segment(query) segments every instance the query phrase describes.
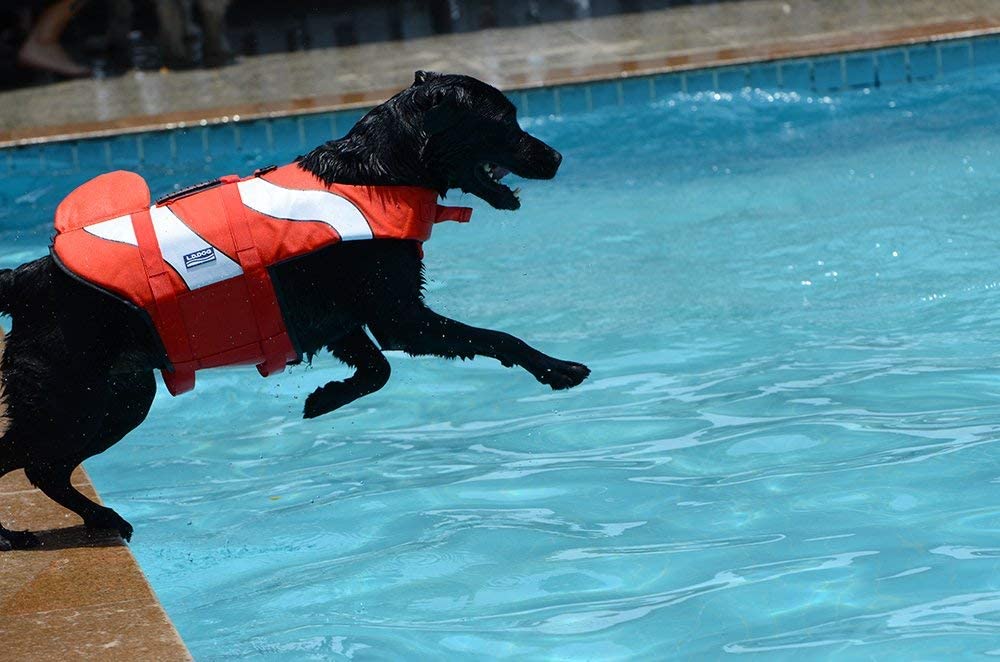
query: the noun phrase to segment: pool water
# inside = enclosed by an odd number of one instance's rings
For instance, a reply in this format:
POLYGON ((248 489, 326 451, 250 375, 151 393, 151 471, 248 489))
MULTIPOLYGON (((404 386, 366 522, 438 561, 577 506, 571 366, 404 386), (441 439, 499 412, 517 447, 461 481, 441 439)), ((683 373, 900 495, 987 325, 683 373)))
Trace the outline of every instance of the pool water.
MULTIPOLYGON (((105 500, 136 526, 132 549, 196 659, 694 659, 732 656, 944 659, 1000 652, 1000 289, 998 215, 1000 208, 1000 68, 981 69, 936 83, 822 96, 750 90, 730 95, 680 94, 644 107, 608 109, 578 117, 527 118, 524 125, 565 154, 563 169, 553 182, 524 182, 524 209, 513 215, 478 207, 471 225, 440 225, 426 249, 431 307, 460 320, 515 333, 549 354, 589 364, 594 375, 579 388, 557 393, 486 358, 464 363, 390 354, 394 377, 384 390, 319 420, 301 420, 303 399, 317 386, 349 374, 329 356, 264 381, 251 368, 201 372, 196 392, 172 399, 162 389, 146 424, 87 466, 105 500)), ((0 191, 0 256, 5 266, 45 252, 52 210, 66 192, 98 170, 39 179, 9 176, 0 191)), ((240 154, 182 168, 143 167, 155 194, 214 175, 251 170, 272 157, 240 154)))

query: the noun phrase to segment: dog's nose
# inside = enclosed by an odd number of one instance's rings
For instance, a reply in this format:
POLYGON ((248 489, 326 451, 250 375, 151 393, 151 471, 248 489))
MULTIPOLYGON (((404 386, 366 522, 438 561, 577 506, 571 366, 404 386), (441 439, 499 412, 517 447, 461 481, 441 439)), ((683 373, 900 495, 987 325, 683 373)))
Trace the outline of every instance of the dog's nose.
POLYGON ((560 152, 557 151, 553 149, 554 150, 552 150, 555 162, 555 166, 558 168, 563 158, 560 152))

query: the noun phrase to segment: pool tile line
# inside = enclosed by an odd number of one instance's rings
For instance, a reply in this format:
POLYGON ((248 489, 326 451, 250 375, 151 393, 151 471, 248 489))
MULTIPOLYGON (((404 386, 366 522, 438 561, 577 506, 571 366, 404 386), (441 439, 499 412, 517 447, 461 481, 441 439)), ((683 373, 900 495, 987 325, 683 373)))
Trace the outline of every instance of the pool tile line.
MULTIPOLYGON (((635 102, 645 103, 674 93, 731 92, 747 87, 827 93, 853 89, 932 80, 959 71, 1000 62, 1000 38, 990 37, 956 43, 942 42, 816 58, 810 58, 622 79, 601 82, 512 91, 511 96, 525 115, 565 115, 591 111, 604 106, 620 106, 635 102), (634 92, 625 94, 626 85, 634 92)), ((168 135, 170 164, 211 161, 212 144, 231 145, 238 151, 261 156, 282 151, 298 151, 307 148, 306 136, 318 138, 318 142, 335 137, 339 125, 347 126, 361 116, 363 109, 328 113, 329 132, 319 135, 306 129, 307 120, 315 122, 315 116, 236 122, 105 139, 72 141, 71 168, 78 169, 80 164, 79 145, 100 143, 104 153, 99 161, 109 168, 146 163, 145 141, 157 134, 168 135), (275 122, 286 124, 295 141, 278 141, 275 135, 275 122), (134 144, 128 156, 116 158, 112 148, 116 141, 134 144), (263 140, 251 142, 243 137, 249 133, 258 133, 263 140), (183 147, 178 147, 178 137, 183 137, 183 147)), ((48 168, 45 150, 65 143, 56 142, 37 147, 37 161, 31 155, 32 147, 6 149, 5 172, 48 168)))
MULTIPOLYGON (((977 10, 967 7, 961 17, 942 21, 939 12, 924 9, 916 16, 907 17, 914 24, 868 28, 862 23, 836 31, 830 26, 804 26, 787 34, 780 29, 769 38, 755 39, 742 44, 728 45, 724 41, 706 34, 701 47, 683 39, 687 48, 670 49, 659 55, 662 45, 656 40, 650 42, 650 55, 635 50, 621 59, 602 62, 581 56, 582 64, 548 66, 527 70, 515 67, 500 74, 504 89, 524 89, 642 75, 648 75, 837 53, 981 36, 1000 33, 1000 16, 982 4, 977 10), (920 22, 920 15, 926 15, 925 22, 920 22)), ((154 112, 150 115, 135 115, 57 125, 16 127, 0 132, 0 146, 78 139, 218 123, 241 117, 245 120, 295 116, 306 113, 319 113, 370 106, 396 90, 379 88, 361 82, 358 89, 328 94, 244 103, 235 101, 212 108, 154 112)), ((789 0, 789 4, 806 11, 817 0, 789 0)), ((671 29, 684 29, 667 21, 671 29)), ((845 20, 843 26, 851 26, 853 21, 845 20)), ((980 5, 984 0, 968 0, 980 5)))
MULTIPOLYGON (((933 81, 961 71, 1000 64, 1000 35, 992 35, 972 38, 929 42, 846 53, 719 67, 507 91, 523 116, 575 115, 609 107, 645 104, 677 94, 732 93, 748 88, 827 94, 856 89, 933 81)), ((145 165, 167 166, 211 163, 213 152, 240 152, 252 159, 291 159, 313 145, 337 137, 339 130, 353 125, 369 108, 363 107, 325 113, 244 121, 233 118, 213 125, 202 120, 197 126, 108 137, 0 148, 4 154, 0 174, 44 172, 48 167, 61 171, 93 168, 95 161, 104 168, 133 168, 145 165), (166 157, 150 147, 160 135, 166 138, 166 157)))

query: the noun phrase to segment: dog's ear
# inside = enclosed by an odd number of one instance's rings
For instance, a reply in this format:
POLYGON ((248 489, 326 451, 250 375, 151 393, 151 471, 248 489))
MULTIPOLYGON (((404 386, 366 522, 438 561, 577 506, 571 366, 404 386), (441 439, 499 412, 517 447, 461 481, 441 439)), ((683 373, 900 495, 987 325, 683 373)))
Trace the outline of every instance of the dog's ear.
MULTIPOLYGON (((418 90, 417 94, 430 106, 423 114, 422 121, 424 131, 431 135, 439 133, 455 123, 460 118, 460 112, 456 104, 447 91, 439 86, 434 88, 418 90)), ((419 70, 415 72, 413 87, 421 87, 440 77, 438 73, 419 70)))
POLYGON ((423 113, 423 128, 426 133, 433 135, 441 132, 453 125, 459 120, 461 114, 457 106, 451 98, 442 98, 430 108, 423 113))
POLYGON ((419 70, 415 72, 413 86, 420 86, 433 79, 441 75, 437 73, 428 71, 419 70))

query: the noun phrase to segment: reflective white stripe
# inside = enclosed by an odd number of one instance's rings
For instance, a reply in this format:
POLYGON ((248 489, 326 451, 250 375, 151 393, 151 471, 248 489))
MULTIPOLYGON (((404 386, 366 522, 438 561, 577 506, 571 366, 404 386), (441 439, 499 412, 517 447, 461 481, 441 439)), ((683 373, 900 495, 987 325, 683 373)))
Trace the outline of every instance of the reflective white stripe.
POLYGON ((179 219, 168 207, 152 206, 150 212, 153 226, 164 260, 173 267, 185 282, 191 291, 220 281, 242 275, 243 271, 239 265, 194 232, 179 219), (215 257, 206 261, 206 256, 215 257))
POLYGON ((138 246, 138 243, 131 220, 131 216, 123 216, 84 227, 85 232, 107 240, 138 246))
POLYGON ((364 216, 350 201, 331 192, 315 190, 297 190, 283 188, 258 177, 238 182, 237 186, 244 205, 258 212, 275 218, 296 221, 316 221, 325 223, 337 231, 343 241, 360 240, 373 238, 373 233, 364 216))

